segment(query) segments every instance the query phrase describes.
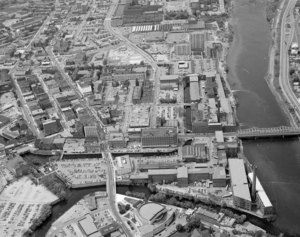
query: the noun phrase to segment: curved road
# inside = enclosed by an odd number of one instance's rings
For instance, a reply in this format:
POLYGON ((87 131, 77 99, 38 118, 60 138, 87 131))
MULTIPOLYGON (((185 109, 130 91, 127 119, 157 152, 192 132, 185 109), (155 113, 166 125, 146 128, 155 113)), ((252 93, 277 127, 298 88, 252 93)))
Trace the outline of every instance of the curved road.
POLYGON ((293 90, 289 81, 289 59, 288 50, 292 41, 293 34, 294 28, 294 24, 292 23, 293 19, 293 11, 297 0, 288 0, 287 6, 283 14, 281 25, 280 51, 280 69, 279 84, 282 90, 283 94, 287 100, 289 104, 293 107, 298 118, 300 118, 300 105, 296 96, 293 90), (287 39, 286 35, 286 32, 287 16, 290 15, 291 25, 292 27, 290 32, 287 39))

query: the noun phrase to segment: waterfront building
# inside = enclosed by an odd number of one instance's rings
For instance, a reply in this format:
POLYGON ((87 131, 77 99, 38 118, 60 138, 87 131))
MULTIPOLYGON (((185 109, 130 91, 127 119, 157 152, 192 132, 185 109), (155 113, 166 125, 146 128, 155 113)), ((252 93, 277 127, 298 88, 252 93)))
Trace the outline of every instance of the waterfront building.
POLYGON ((132 170, 131 162, 130 159, 129 155, 124 155, 126 156, 119 156, 114 159, 116 159, 117 169, 117 173, 120 175, 122 175, 130 173, 132 170))
POLYGON ((138 227, 139 232, 138 236, 145 237, 152 237, 163 231, 174 219, 175 217, 175 209, 171 207, 168 207, 168 210, 164 205, 156 203, 148 202, 150 203, 145 203, 145 204, 138 208, 138 212, 137 213, 139 218, 143 224, 142 226, 138 227))
MULTIPOLYGON (((274 214, 274 210, 272 204, 269 199, 260 182, 258 178, 256 176, 255 192, 256 196, 255 198, 256 204, 259 209, 262 213, 264 215, 272 215, 274 214)), ((252 184, 253 184, 253 173, 249 173, 248 176, 252 184)))
POLYGON ((252 202, 250 193, 248 183, 247 177, 245 169, 244 162, 242 159, 228 159, 230 175, 231 179, 231 186, 233 198, 233 202, 236 207, 244 209, 251 211, 251 204, 252 202))
POLYGON ((148 177, 150 182, 155 183, 169 183, 176 182, 177 180, 177 169, 154 169, 152 170, 148 170, 148 177))

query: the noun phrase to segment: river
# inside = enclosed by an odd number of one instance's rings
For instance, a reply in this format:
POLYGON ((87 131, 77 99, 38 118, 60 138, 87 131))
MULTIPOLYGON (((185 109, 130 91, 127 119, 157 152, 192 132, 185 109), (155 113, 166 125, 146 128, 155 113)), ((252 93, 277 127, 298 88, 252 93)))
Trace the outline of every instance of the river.
MULTIPOLYGON (((80 200, 86 195, 90 193, 93 193, 97 191, 104 191, 107 189, 104 187, 90 187, 92 188, 87 188, 68 190, 67 193, 67 201, 61 202, 55 205, 52 210, 52 214, 34 233, 33 237, 41 237, 45 236, 47 232, 55 221, 70 208, 80 200)), ((146 193, 147 196, 150 195, 150 192, 146 187, 142 186, 134 187, 134 188, 130 186, 129 187, 125 186, 117 186, 117 193, 124 194, 129 190, 138 192, 142 192, 146 193)))
MULTIPOLYGON (((271 42, 270 27, 266 20, 265 9, 265 0, 234 0, 234 5, 232 21, 234 26, 235 36, 228 55, 228 64, 230 69, 229 76, 229 82, 236 95, 239 105, 237 111, 238 119, 242 126, 249 127, 269 127, 287 125, 289 124, 284 114, 270 90, 264 78, 267 72, 268 66, 268 54, 271 42)), ((293 234, 300 233, 300 199, 299 195, 300 191, 300 144, 298 139, 290 139, 286 140, 264 140, 244 142, 244 151, 250 162, 258 166, 258 176, 261 182, 275 207, 277 214, 277 219, 274 225, 279 228, 293 234)))
MULTIPOLYGON (((264 0, 232 0, 236 3, 233 12, 233 20, 235 32, 235 37, 228 56, 228 64, 230 69, 229 76, 229 82, 238 100, 239 104, 237 112, 239 120, 242 126, 249 127, 270 127, 275 126, 288 125, 286 118, 268 87, 264 78, 266 74, 268 65, 268 54, 271 41, 269 24, 266 21, 264 0)), ((277 211, 277 219, 274 225, 282 230, 292 233, 300 233, 300 199, 299 195, 300 191, 300 144, 297 139, 293 140, 268 140, 250 141, 244 143, 244 151, 250 162, 258 166, 258 176, 277 211)), ((87 188, 89 189, 74 190, 69 192, 68 202, 56 205, 53 209, 53 215, 35 232, 36 236, 44 236, 49 228, 51 223, 78 201, 86 194, 92 192, 99 190, 104 190, 104 188, 87 188)), ((119 193, 124 193, 129 189, 126 187, 121 187, 117 189, 119 193)), ((137 191, 144 191, 144 188, 137 188, 137 191)))

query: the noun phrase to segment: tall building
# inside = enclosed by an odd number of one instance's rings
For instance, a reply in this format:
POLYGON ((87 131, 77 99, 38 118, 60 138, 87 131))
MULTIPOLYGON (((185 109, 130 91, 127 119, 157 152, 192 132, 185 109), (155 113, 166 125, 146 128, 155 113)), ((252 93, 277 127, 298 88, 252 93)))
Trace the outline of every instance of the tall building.
POLYGON ((199 50, 204 51, 205 49, 205 41, 207 40, 206 33, 207 32, 193 32, 190 34, 190 38, 191 50, 199 50))

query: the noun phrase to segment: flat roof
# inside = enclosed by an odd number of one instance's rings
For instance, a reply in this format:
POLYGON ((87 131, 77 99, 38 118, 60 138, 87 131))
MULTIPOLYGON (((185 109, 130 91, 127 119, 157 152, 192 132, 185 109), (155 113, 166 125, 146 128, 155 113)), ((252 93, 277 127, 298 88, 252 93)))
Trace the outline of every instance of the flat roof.
POLYGON ((184 167, 179 167, 177 170, 177 178, 188 178, 188 172, 187 167, 186 167, 182 166, 184 167))
POLYGON ((165 207, 159 204, 155 203, 146 203, 139 209, 139 213, 141 217, 149 221, 150 221, 160 212, 165 209, 165 207))
POLYGON ((230 173, 231 179, 231 183, 233 194, 234 196, 247 200, 251 201, 251 198, 248 183, 245 169, 244 162, 242 159, 228 159, 230 173))
POLYGON ((160 77, 160 81, 169 80, 178 80, 178 77, 180 76, 176 75, 164 75, 160 77))
POLYGON ((190 86, 190 97, 191 101, 195 101, 200 100, 200 92, 199 83, 197 82, 191 81, 190 86))
POLYGON ((177 175, 177 169, 149 169, 148 171, 148 175, 165 175, 172 174, 177 175))
POLYGON ((98 231, 96 226, 95 225, 91 216, 89 215, 87 216, 86 217, 86 218, 80 221, 79 222, 80 225, 84 231, 86 235, 90 235, 98 231))
POLYGON ((225 167, 217 166, 218 167, 214 167, 213 170, 213 179, 226 179, 226 176, 225 167))
MULTIPOLYGON (((264 207, 272 207, 272 204, 267 195, 260 182, 258 178, 256 176, 256 190, 260 198, 263 203, 264 207)), ((250 177, 251 182, 253 182, 253 174, 252 172, 248 174, 249 179, 250 177)))
POLYGON ((177 135, 177 128, 173 127, 170 127, 166 128, 155 128, 143 129, 142 132, 142 137, 170 137, 176 135, 177 135))

